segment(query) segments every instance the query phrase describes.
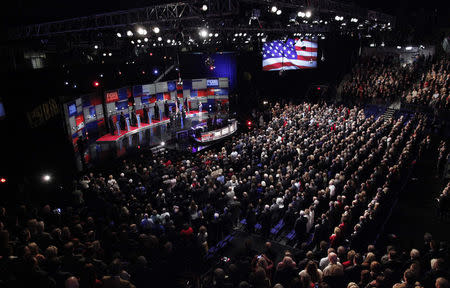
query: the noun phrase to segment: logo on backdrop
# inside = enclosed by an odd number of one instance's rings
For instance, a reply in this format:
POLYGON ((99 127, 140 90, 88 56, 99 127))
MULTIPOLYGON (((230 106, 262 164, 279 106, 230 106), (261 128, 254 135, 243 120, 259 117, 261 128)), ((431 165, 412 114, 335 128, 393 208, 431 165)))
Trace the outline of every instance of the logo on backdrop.
POLYGON ((50 99, 46 102, 41 104, 34 108, 31 112, 27 112, 27 116, 29 124, 31 128, 35 128, 42 125, 52 118, 59 114, 60 113, 60 109, 55 99, 50 99))

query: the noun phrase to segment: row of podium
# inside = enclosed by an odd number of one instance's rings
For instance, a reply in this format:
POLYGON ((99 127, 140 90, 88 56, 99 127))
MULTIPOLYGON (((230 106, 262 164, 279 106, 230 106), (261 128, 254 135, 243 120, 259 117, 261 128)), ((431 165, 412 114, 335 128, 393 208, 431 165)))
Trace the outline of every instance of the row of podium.
MULTIPOLYGON (((118 137, 119 136, 126 133, 131 131, 130 118, 127 117, 125 121, 126 126, 126 130, 125 132, 121 129, 119 121, 118 120, 115 124, 118 137)), ((163 120, 163 111, 159 110, 159 119, 161 120, 153 120, 152 117, 152 111, 148 111, 148 124, 151 125, 153 121, 157 121, 159 122, 163 120)), ((141 128, 142 127, 141 122, 140 115, 136 113, 136 124, 137 128, 141 128)), ((201 114, 202 112, 202 104, 201 106, 200 104, 198 113, 201 114)), ((183 120, 184 117, 181 117, 181 127, 185 126, 184 125, 183 120)), ((183 108, 183 104, 182 105, 181 103, 179 108, 181 112, 183 108)))

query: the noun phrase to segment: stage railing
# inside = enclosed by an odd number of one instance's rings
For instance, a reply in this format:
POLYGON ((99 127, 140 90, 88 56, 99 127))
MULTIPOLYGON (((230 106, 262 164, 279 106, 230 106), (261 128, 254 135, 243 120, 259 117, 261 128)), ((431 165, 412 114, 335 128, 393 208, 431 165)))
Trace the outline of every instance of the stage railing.
POLYGON ((202 142, 208 142, 218 140, 228 136, 232 134, 237 131, 237 122, 234 118, 232 121, 231 119, 231 123, 224 127, 215 130, 203 132, 201 133, 200 137, 196 138, 197 141, 202 142))

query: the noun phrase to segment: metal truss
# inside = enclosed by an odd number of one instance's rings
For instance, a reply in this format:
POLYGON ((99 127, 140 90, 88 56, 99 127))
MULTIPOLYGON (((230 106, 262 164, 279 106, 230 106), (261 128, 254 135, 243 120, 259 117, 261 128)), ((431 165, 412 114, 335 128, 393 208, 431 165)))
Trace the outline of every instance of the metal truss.
POLYGON ((152 24, 168 22, 177 22, 189 20, 227 16, 234 15, 239 12, 239 0, 208 0, 208 9, 205 13, 200 7, 190 2, 181 2, 134 9, 101 14, 71 19, 25 26, 10 31, 10 39, 22 39, 55 36, 62 34, 91 31, 120 28, 141 24, 152 24))
MULTIPOLYGON (((171 26, 170 24, 183 22, 183 28, 188 29, 193 26, 198 26, 196 21, 203 19, 223 19, 227 17, 240 15, 240 9, 244 3, 251 8, 261 9, 272 5, 293 10, 310 9, 315 13, 327 13, 360 18, 358 19, 389 23, 392 27, 395 22, 395 18, 384 13, 364 9, 354 5, 331 0, 280 0, 276 1, 262 0, 207 0, 208 11, 202 11, 200 6, 191 1, 180 2, 101 14, 65 20, 25 26, 10 31, 9 40, 15 40, 36 39, 70 34, 74 35, 94 31, 102 31, 129 28, 136 25, 156 24, 162 26, 171 26)), ((317 33, 326 32, 329 28, 302 24, 294 29, 298 31, 317 33)), ((274 28, 275 30, 295 30, 289 28, 280 29, 274 28)), ((236 29, 230 27, 229 30, 236 29)), ((223 25, 220 29, 224 29, 223 25)))

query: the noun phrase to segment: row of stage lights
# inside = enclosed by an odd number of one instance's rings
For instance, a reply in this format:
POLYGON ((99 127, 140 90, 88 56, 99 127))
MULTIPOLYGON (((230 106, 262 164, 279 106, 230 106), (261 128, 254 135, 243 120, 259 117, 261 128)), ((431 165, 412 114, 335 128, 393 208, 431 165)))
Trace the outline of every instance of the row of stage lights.
MULTIPOLYGON (((310 18, 312 16, 312 12, 309 10, 305 11, 299 11, 297 14, 298 17, 303 18, 310 18)), ((280 15, 282 14, 282 10, 277 7, 278 6, 273 5, 270 9, 270 12, 276 14, 276 15, 280 15)))

